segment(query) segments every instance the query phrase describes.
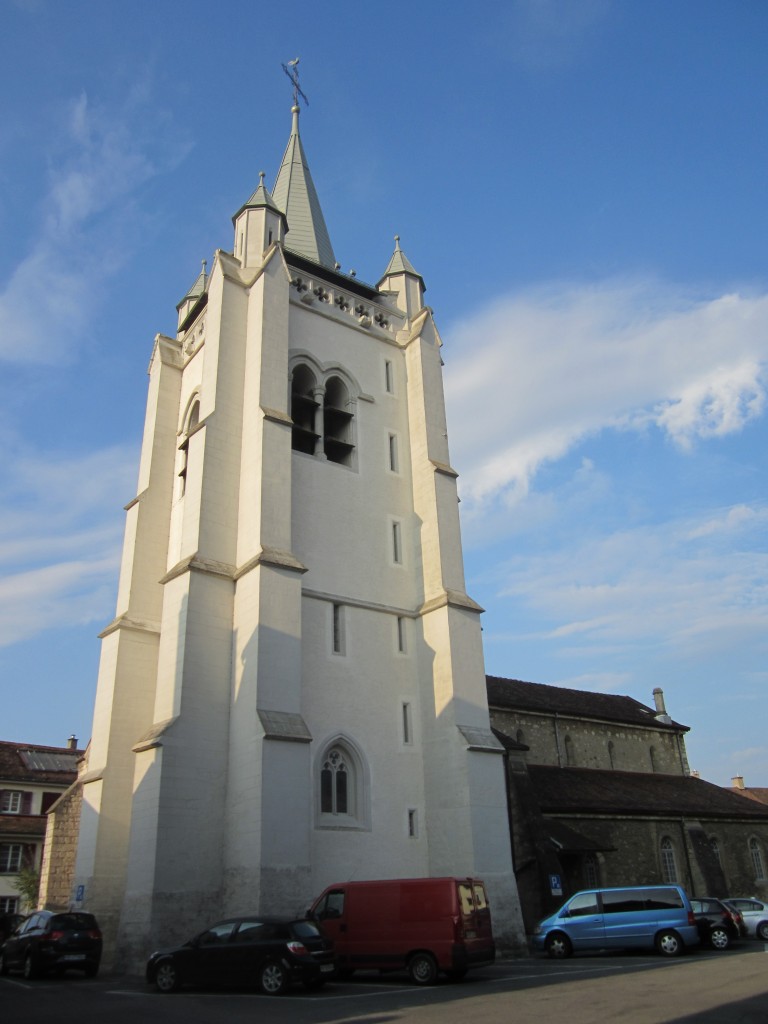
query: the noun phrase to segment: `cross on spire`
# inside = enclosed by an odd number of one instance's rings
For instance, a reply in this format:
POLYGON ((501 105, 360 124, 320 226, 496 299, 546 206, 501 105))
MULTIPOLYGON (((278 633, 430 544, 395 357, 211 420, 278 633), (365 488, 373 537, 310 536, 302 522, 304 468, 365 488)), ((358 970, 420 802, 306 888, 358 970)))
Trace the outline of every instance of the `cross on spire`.
POLYGON ((307 97, 300 87, 298 66, 300 58, 298 57, 286 63, 281 63, 282 68, 293 84, 294 103, 294 107, 298 108, 300 96, 308 107, 309 102, 307 97))

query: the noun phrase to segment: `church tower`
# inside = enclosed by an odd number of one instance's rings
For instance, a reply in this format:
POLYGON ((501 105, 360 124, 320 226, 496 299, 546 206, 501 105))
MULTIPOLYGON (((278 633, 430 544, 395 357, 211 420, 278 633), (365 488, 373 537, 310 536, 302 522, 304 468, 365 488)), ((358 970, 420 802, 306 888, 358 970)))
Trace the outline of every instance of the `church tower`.
POLYGON ((155 338, 137 496, 129 503, 116 616, 104 633, 76 869, 78 905, 97 914, 116 965, 137 965, 154 944, 182 939, 219 917, 244 912, 297 913, 328 884, 351 879, 453 875, 479 875, 488 884, 499 945, 520 948, 524 940, 512 865, 501 745, 490 732, 478 606, 465 591, 456 485, 448 454, 439 338, 422 281, 398 242, 376 287, 339 270, 299 134, 299 108, 294 106, 289 140, 272 194, 261 182, 234 217, 233 251, 218 250, 179 304, 177 336, 155 338))

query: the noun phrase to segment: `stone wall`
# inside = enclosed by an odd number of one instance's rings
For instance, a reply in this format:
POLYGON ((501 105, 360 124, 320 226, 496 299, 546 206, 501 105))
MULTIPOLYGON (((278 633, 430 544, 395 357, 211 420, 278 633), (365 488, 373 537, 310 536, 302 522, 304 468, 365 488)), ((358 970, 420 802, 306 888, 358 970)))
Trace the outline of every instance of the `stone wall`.
POLYGON ((68 909, 72 904, 74 874, 82 801, 82 786, 78 780, 59 799, 48 812, 45 843, 43 851, 38 905, 42 908, 56 910, 68 909))

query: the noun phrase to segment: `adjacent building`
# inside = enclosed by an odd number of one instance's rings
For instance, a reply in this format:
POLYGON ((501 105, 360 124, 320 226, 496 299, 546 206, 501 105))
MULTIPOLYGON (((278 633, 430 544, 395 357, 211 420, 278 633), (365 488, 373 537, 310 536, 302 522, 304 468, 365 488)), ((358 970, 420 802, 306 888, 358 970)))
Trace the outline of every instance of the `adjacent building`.
POLYGON ((689 728, 668 716, 662 691, 655 688, 653 708, 626 696, 594 693, 489 676, 488 697, 494 731, 506 749, 510 826, 518 887, 527 930, 574 892, 586 887, 679 882, 693 896, 768 895, 768 807, 696 777, 689 768, 684 739, 689 728))
POLYGON ((33 908, 26 906, 17 886, 20 873, 26 869, 39 873, 46 830, 46 813, 77 778, 77 763, 83 752, 77 748, 77 739, 71 736, 66 747, 56 747, 0 741, 0 913, 21 913, 33 908))

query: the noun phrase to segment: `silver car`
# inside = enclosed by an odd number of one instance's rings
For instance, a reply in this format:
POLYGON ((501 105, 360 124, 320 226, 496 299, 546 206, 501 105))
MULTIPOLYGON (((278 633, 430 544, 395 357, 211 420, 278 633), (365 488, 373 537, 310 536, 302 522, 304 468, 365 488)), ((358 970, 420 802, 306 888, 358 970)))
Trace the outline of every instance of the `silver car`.
POLYGON ((741 913, 748 935, 768 941, 768 903, 754 898, 743 898, 730 898, 725 901, 741 913))

